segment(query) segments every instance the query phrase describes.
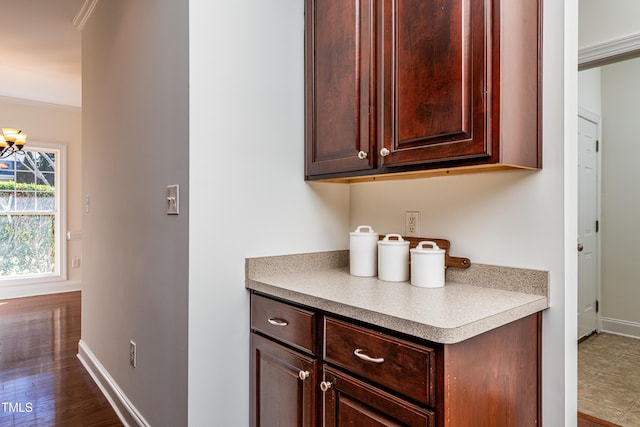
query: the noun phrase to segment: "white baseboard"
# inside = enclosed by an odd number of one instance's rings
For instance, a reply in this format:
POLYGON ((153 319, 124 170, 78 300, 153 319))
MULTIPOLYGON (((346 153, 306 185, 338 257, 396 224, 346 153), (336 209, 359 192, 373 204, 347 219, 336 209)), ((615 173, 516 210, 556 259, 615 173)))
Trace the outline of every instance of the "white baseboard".
POLYGON ((0 286, 0 300, 35 296, 60 293, 77 291, 81 290, 81 281, 59 281, 61 282, 39 283, 35 283, 18 285, 4 286, 0 286))
POLYGON ((99 361, 91 351, 84 341, 80 340, 78 347, 78 352, 77 356, 107 399, 122 422, 125 426, 130 427, 138 426, 143 427, 149 426, 149 424, 142 416, 139 412, 99 361))
POLYGON ((601 317, 602 332, 606 332, 614 334, 626 336, 640 339, 640 323, 610 318, 601 317))

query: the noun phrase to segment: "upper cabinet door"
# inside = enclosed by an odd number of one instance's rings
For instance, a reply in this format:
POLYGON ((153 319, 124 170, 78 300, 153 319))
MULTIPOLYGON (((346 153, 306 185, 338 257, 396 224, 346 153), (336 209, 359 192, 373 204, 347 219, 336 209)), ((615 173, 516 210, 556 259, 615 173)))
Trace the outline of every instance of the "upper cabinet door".
POLYGON ((373 113, 375 100, 375 57, 374 53, 375 41, 374 0, 306 0, 305 7, 306 22, 305 29, 306 154, 306 176, 366 170, 377 167, 377 156, 372 150, 375 132, 375 117, 373 113))
POLYGON ((382 162, 384 166, 406 165, 485 157, 491 156, 491 146, 486 139, 487 77, 486 13, 484 0, 383 0, 381 13, 383 45, 380 64, 384 78, 380 85, 383 121, 382 162))
POLYGON ((536 0, 306 0, 305 55, 306 178, 346 182, 386 177, 438 176, 456 168, 458 173, 519 168, 537 169, 542 167, 541 130, 542 47, 541 43, 542 1, 536 0))

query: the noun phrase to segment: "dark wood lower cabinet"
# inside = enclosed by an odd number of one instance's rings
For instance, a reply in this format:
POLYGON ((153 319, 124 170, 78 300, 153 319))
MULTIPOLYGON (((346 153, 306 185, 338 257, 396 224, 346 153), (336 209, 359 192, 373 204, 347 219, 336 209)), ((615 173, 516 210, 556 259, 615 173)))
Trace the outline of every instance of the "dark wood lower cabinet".
POLYGON ((540 363, 541 357, 540 314, 534 314, 456 344, 444 346, 444 385, 446 392, 444 403, 447 416, 445 426, 450 427, 469 425, 476 427, 510 426, 515 427, 533 427, 540 426, 540 363))
POLYGON ((317 403, 318 382, 318 361, 254 333, 251 333, 251 426, 271 427, 288 426, 315 427, 318 423, 317 403))
POLYGON ((252 298, 251 367, 251 423, 252 427, 343 426, 365 427, 392 426, 425 427, 536 427, 540 425, 541 405, 540 401, 541 313, 531 315, 455 344, 441 344, 412 338, 350 319, 338 318, 314 309, 260 296, 253 294, 252 298), (314 336, 315 343, 307 341, 309 333, 314 336))
POLYGON ((325 366, 322 385, 324 392, 324 427, 350 426, 367 427, 390 426, 411 426, 434 427, 435 416, 433 412, 408 402, 369 384, 359 380, 331 367, 325 366))

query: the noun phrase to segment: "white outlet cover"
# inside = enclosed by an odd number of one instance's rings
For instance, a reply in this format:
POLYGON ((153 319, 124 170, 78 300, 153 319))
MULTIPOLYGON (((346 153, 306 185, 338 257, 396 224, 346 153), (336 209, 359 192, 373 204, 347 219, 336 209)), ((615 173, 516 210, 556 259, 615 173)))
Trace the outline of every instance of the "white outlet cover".
POLYGON ((410 237, 420 237, 420 211, 406 211, 405 214, 405 236, 410 237))

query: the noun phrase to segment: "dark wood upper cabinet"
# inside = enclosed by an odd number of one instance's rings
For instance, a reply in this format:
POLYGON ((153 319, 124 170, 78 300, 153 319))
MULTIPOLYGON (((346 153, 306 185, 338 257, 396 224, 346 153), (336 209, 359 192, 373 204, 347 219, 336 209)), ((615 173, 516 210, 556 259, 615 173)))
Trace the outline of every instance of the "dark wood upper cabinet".
POLYGON ((385 75, 396 77, 384 80, 382 105, 385 131, 383 145, 391 152, 381 160, 386 166, 489 156, 491 151, 485 140, 485 97, 486 79, 484 39, 484 5, 482 0, 456 0, 398 1, 386 0, 384 4, 382 30, 385 38, 382 62, 385 75))
POLYGON ((306 139, 308 143, 306 153, 306 175, 312 175, 373 169, 375 165, 375 155, 371 152, 375 130, 375 118, 371 110, 375 97, 374 76, 374 0, 309 0, 306 4, 306 46, 305 50, 306 96, 306 139))
POLYGON ((459 171, 470 172, 481 170, 541 167, 541 94, 541 5, 539 0, 377 0, 340 2, 336 0, 306 0, 306 178, 345 181, 370 179, 374 176, 425 176, 459 171))

